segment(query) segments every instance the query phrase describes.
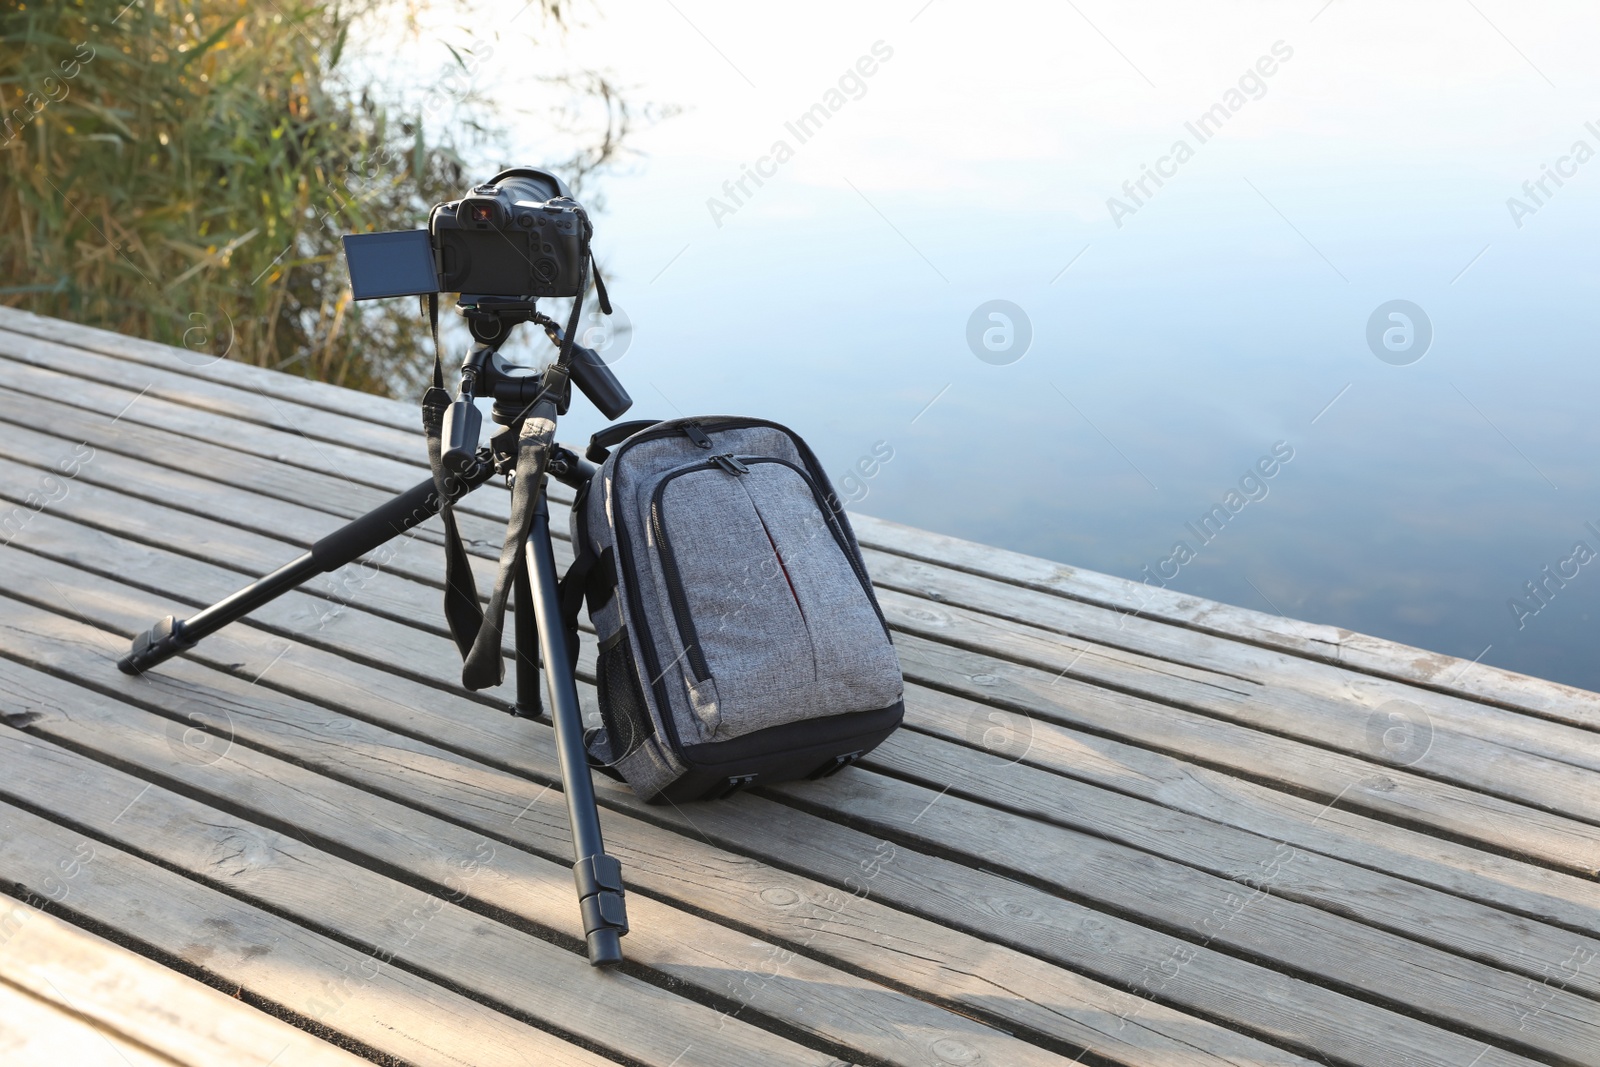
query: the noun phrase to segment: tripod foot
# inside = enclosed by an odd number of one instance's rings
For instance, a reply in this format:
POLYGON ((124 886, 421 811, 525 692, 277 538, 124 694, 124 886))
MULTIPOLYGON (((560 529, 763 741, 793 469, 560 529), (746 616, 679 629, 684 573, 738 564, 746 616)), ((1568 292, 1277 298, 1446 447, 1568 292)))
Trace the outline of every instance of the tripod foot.
POLYGON ((117 663, 118 669, 127 674, 137 675, 151 667, 192 646, 195 642, 187 638, 184 632, 184 622, 169 615, 133 640, 130 652, 117 663))
POLYGON ((573 868, 578 891, 590 962, 594 966, 610 966, 622 962, 620 938, 628 932, 620 861, 602 853, 577 861, 573 868))
POLYGON ((508 713, 514 717, 538 720, 543 718, 543 710, 540 704, 536 703, 530 704, 519 701, 506 706, 508 713))
POLYGON ((623 959, 619 934, 614 930, 606 929, 587 934, 587 948, 589 960, 593 967, 610 967, 621 963, 623 959))

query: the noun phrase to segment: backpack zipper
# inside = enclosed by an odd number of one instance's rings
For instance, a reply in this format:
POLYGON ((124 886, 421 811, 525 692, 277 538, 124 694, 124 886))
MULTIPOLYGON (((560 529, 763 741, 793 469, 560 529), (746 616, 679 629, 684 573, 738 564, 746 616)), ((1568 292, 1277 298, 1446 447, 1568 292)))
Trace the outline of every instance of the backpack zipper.
POLYGON ((713 447, 712 441, 698 421, 688 421, 681 426, 681 431, 692 440, 694 444, 703 449, 709 449, 713 447))
MULTIPOLYGON (((678 475, 670 475, 659 484, 652 498, 650 517, 651 527, 660 548, 659 555, 674 617, 690 668, 697 682, 702 682, 710 677, 709 667, 699 643, 673 550, 666 535, 660 512, 662 488, 678 475)), ((711 459, 703 465, 698 465, 677 474, 706 469, 716 465, 711 459)))

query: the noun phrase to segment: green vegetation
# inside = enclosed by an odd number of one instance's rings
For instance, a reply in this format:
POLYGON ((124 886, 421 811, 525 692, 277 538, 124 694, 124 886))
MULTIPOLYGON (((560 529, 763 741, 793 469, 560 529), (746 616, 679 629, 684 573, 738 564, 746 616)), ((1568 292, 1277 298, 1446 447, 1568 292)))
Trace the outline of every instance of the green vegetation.
MULTIPOLYGON (((48 0, 3 6, 0 23, 0 302, 218 355, 383 393, 408 392, 432 357, 413 303, 353 305, 337 238, 341 232, 418 226, 430 204, 457 194, 483 168, 466 166, 460 144, 405 114, 379 82, 352 80, 347 45, 363 19, 409 15, 400 0, 356 0, 344 3, 232 0, 48 0)), ((612 122, 614 89, 603 83, 608 123, 600 148, 568 163, 580 170, 600 165, 613 151, 619 124, 612 122)), ((466 133, 494 160, 495 130, 476 127, 466 133)), ((545 0, 545 13, 559 20, 558 4, 545 0)))

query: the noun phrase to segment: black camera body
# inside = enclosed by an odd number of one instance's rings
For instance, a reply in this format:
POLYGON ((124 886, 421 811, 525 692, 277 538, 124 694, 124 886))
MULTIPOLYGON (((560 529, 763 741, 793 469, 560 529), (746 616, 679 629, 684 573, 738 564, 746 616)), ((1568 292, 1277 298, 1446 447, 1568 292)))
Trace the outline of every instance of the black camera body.
POLYGON ((510 298, 575 297, 584 283, 584 266, 592 224, 559 176, 541 169, 522 167, 505 170, 458 200, 434 206, 425 229, 350 234, 343 237, 354 299, 360 300, 449 292, 472 296, 510 298))
POLYGON ((478 186, 462 199, 435 206, 429 218, 429 231, 436 257, 439 290, 466 294, 517 297, 575 297, 581 284, 587 217, 562 180, 548 172, 531 168, 512 168, 478 186))

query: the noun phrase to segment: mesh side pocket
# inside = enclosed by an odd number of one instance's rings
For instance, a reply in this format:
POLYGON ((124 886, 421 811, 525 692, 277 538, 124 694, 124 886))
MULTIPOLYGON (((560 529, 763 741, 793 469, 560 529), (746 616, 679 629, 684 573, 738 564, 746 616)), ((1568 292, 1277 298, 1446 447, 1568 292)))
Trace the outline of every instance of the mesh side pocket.
POLYGON ((648 715, 627 637, 627 629, 622 628, 598 646, 597 688, 602 720, 610 743, 611 762, 616 763, 639 747, 650 735, 648 715))

